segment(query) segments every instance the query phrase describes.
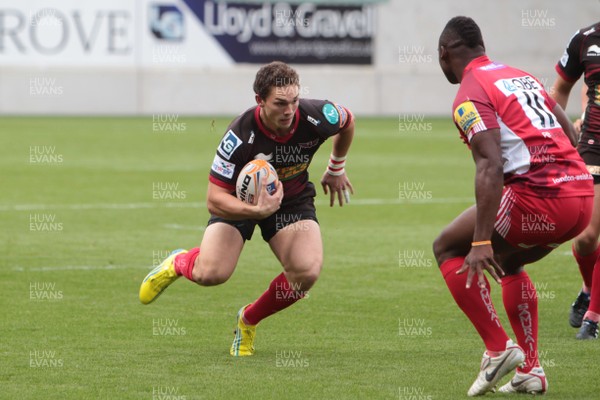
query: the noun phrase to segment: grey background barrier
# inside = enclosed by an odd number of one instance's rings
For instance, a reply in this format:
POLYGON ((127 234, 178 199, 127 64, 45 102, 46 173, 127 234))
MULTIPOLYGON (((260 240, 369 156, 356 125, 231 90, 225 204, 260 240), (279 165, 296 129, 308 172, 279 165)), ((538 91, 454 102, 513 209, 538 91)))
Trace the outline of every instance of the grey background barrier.
MULTIPOLYGON (((592 24, 600 18, 600 1, 571 0, 487 1, 461 0, 445 1, 393 0, 376 6, 376 26, 374 64, 369 66, 296 65, 302 84, 301 95, 305 97, 327 98, 345 105, 358 115, 372 116, 427 115, 448 115, 457 86, 450 85, 440 71, 437 59, 437 39, 447 20, 456 15, 472 16, 482 28, 489 56, 495 60, 521 68, 537 76, 549 90, 556 75, 554 68, 571 36, 578 28, 592 24)), ((25 60, 18 65, 8 63, 0 54, 0 113, 5 115, 18 114, 101 115, 146 115, 158 113, 176 113, 180 115, 230 115, 239 113, 255 103, 251 85, 258 65, 244 64, 216 67, 200 67, 181 64, 174 65, 125 63, 114 65, 46 65, 25 60)), ((579 82, 567 109, 572 116, 580 113, 579 82)), ((7 45, 9 38, 3 36, 0 45, 7 45)), ((138 22, 135 29, 143 29, 138 22)))

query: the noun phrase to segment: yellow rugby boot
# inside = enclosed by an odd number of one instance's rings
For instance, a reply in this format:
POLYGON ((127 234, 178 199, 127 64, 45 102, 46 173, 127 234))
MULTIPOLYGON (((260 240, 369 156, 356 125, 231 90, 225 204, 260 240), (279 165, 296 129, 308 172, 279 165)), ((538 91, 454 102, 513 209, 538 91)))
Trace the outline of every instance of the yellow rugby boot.
POLYGON ((180 277, 175 273, 174 262, 176 256, 183 253, 187 253, 187 250, 181 249, 173 251, 164 261, 150 272, 148 274, 144 279, 141 285, 139 293, 140 301, 144 304, 148 304, 152 302, 171 284, 180 277))
POLYGON ((256 325, 246 325, 242 320, 243 311, 250 305, 246 305, 240 309, 237 315, 237 325, 234 334, 234 339, 229 353, 233 356, 249 356, 253 355, 255 350, 253 345, 256 331, 256 325))

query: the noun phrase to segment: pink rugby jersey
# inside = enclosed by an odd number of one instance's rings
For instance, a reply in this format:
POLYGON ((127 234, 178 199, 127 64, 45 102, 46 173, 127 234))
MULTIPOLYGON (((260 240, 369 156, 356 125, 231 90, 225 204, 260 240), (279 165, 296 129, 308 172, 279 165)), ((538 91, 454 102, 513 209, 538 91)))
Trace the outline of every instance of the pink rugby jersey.
POLYGON ((584 163, 564 132, 552 111, 556 104, 549 96, 540 82, 534 77, 526 72, 501 64, 493 62, 485 55, 471 61, 465 69, 460 87, 453 105, 453 119, 464 141, 469 145, 474 136, 491 129, 500 129, 505 186, 509 185, 516 192, 542 197, 560 197, 589 196, 593 195, 592 177, 587 170, 584 163))

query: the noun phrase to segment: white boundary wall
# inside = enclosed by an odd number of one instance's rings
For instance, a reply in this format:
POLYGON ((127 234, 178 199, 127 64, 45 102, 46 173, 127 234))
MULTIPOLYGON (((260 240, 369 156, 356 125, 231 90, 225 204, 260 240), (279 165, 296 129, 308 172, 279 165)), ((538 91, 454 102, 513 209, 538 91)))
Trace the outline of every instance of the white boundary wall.
MULTIPOLYGON (((589 25, 600 18, 600 1, 570 0, 510 0, 506 1, 462 0, 444 1, 392 0, 378 6, 374 66, 296 66, 301 76, 303 97, 326 98, 342 103, 359 115, 380 115, 397 116, 405 114, 449 115, 451 103, 457 88, 446 81, 437 64, 437 41, 441 30, 449 18, 456 15, 469 15, 477 21, 482 29, 488 53, 493 59, 527 70, 537 76, 545 86, 550 87, 555 77, 554 67, 570 37, 578 28, 589 25)), ((15 61, 0 54, 0 114, 62 114, 127 115, 165 113, 176 113, 180 115, 236 115, 253 104, 252 84, 257 65, 198 67, 193 62, 176 64, 155 63, 139 68, 135 62, 140 56, 136 49, 123 56, 124 62, 112 63, 101 57, 111 48, 116 52, 126 49, 140 29, 124 28, 131 18, 145 12, 144 0, 104 0, 98 3, 105 14, 98 18, 87 12, 79 15, 79 21, 87 24, 83 35, 67 44, 76 47, 68 57, 78 61, 67 67, 58 62, 46 62, 26 54, 15 61), (84 42, 87 37, 90 50, 85 60, 77 58, 76 46, 84 42), (111 19, 107 10, 128 7, 132 15, 114 14, 111 19), (44 85, 51 90, 36 94, 39 87, 44 85), (97 35, 92 37, 93 25, 97 24, 97 35)), ((36 1, 22 1, 32 13, 50 3, 56 4, 58 0, 36 1)), ((567 110, 572 114, 579 114, 579 101, 573 97, 567 110)), ((72 16, 66 13, 71 35, 75 35, 78 29, 72 16)), ((15 8, 13 1, 0 0, 0 10, 15 8)), ((62 4, 83 4, 75 0, 62 0, 62 4)), ((10 46, 10 38, 5 37, 0 45, 10 46)), ((24 40, 30 54, 32 45, 24 40)), ((577 85, 573 95, 580 94, 577 85)), ((196 53, 186 53, 193 59, 196 53)))

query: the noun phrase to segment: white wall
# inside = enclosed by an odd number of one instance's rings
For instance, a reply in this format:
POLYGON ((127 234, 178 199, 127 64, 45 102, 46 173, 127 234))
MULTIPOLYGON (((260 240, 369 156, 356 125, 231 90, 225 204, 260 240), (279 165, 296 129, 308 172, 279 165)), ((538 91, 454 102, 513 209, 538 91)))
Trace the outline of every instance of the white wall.
MULTIPOLYGON (((302 80, 304 97, 327 98, 342 103, 359 115, 385 115, 396 116, 404 114, 448 115, 456 87, 446 81, 437 64, 437 42, 440 32, 448 19, 456 15, 472 16, 481 27, 489 56, 496 60, 527 70, 537 76, 549 88, 555 77, 554 67, 570 37, 578 28, 592 24, 600 15, 600 2, 579 0, 520 0, 497 1, 455 0, 451 1, 433 0, 393 0, 378 7, 375 65, 366 67, 296 65, 302 80)), ((8 65, 0 59, 0 114, 137 114, 170 113, 202 115, 237 114, 253 104, 252 84, 257 65, 241 65, 234 67, 193 67, 184 64, 151 66, 146 68, 84 65, 70 68, 44 65, 8 65), (41 81, 48 83, 53 93, 32 93, 31 86, 41 81)), ((567 110, 572 114, 580 113, 579 102, 572 99, 567 110)))

